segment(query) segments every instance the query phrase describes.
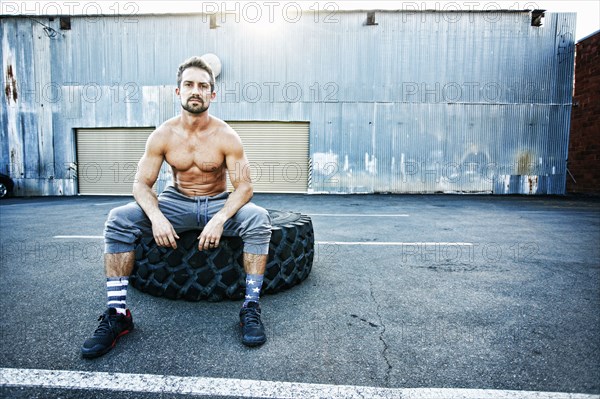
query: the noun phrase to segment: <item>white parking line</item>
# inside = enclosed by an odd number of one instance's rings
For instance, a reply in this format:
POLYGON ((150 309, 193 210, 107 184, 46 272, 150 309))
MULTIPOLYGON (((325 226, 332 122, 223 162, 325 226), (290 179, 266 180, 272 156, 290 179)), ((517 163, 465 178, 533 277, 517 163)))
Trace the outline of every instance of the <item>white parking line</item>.
POLYGON ((119 200, 121 201, 114 201, 99 203, 95 203, 92 205, 97 206, 111 205, 118 204, 125 204, 129 201, 123 200, 119 200))
POLYGON ((103 239, 103 236, 99 235, 57 235, 52 237, 55 239, 103 239))
POLYGON ((111 391, 192 395, 197 396, 227 396, 251 398, 290 398, 301 399, 314 397, 337 399, 367 398, 374 399, 525 399, 600 399, 600 395, 551 392, 442 388, 387 388, 341 385, 333 385, 269 381, 196 377, 185 377, 161 375, 53 370, 0 368, 0 386, 75 389, 97 391, 111 391))
POLYGON ((317 214, 309 213, 305 215, 312 216, 321 216, 342 217, 409 217, 409 215, 407 214, 326 214, 328 213, 321 214, 317 214))
POLYGON ((375 241, 359 242, 332 241, 317 241, 316 244, 325 245, 353 245, 376 246, 473 246, 473 243, 461 242, 379 242, 375 241))

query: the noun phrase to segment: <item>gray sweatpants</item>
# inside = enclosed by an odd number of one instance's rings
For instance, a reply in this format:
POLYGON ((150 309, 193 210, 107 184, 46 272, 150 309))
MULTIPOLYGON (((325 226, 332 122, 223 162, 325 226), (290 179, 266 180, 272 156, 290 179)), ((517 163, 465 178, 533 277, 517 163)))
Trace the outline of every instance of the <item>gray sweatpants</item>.
MULTIPOLYGON (((225 192, 214 196, 188 197, 178 192, 173 186, 169 186, 158 197, 159 209, 171 223, 177 233, 192 230, 200 230, 223 206, 228 197, 229 193, 225 192)), ((112 209, 105 224, 104 236, 106 253, 117 253, 133 251, 137 240, 143 236, 152 235, 152 228, 151 223, 145 213, 135 201, 122 206, 112 209)), ((244 252, 252 254, 268 254, 269 244, 271 233, 271 218, 266 210, 250 202, 239 209, 237 213, 225 223, 223 236, 240 236, 244 243, 244 252)))

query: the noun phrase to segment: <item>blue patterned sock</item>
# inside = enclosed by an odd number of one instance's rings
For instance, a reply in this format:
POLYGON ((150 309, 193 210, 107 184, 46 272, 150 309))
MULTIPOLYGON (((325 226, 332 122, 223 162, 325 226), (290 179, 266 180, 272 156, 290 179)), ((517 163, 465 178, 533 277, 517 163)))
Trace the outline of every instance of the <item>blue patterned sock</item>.
POLYGON ((106 279, 107 293, 107 306, 115 308, 118 313, 125 315, 126 313, 126 300, 128 281, 128 276, 121 277, 111 277, 106 279))
POLYGON ((259 301, 260 294, 263 281, 264 275, 260 274, 247 274, 246 279, 246 291, 245 300, 243 306, 247 306, 248 302, 252 301, 257 302, 259 301))

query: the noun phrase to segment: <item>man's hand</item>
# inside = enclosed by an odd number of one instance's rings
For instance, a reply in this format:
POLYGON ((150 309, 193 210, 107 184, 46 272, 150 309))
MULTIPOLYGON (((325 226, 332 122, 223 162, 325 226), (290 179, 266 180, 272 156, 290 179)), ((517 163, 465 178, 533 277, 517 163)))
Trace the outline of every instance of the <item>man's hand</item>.
POLYGON ((200 251, 208 249, 213 249, 218 247, 223 231, 224 221, 216 214, 206 225, 203 229, 199 237, 198 236, 199 241, 198 248, 200 251))
POLYGON ((177 248, 176 239, 180 239, 169 220, 163 215, 161 215, 156 218, 158 219, 152 221, 152 227, 153 235, 154 239, 158 246, 167 247, 177 248))

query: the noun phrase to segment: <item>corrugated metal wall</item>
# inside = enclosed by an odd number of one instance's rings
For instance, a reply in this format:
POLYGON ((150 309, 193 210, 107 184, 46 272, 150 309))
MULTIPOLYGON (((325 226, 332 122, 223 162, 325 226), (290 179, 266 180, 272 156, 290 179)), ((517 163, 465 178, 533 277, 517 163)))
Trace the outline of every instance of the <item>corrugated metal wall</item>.
POLYGON ((575 13, 546 13, 543 27, 533 27, 529 12, 467 13, 419 12, 376 12, 377 26, 365 26, 366 12, 338 12, 333 15, 305 13, 298 20, 278 17, 275 23, 254 23, 230 14, 217 16, 218 29, 211 29, 208 15, 108 17, 72 17, 70 30, 60 30, 58 19, 35 18, 61 33, 51 39, 41 25, 27 18, 13 17, 1 19, 3 86, 17 87, 17 100, 3 93, 0 134, 1 170, 16 178, 20 195, 71 195, 77 192, 75 128, 154 127, 180 112, 174 92, 177 65, 189 56, 216 53, 224 65, 217 82, 218 97, 210 110, 224 120, 309 121, 312 170, 309 192, 355 193, 360 192, 478 192, 544 194, 564 194, 573 72, 575 13))

